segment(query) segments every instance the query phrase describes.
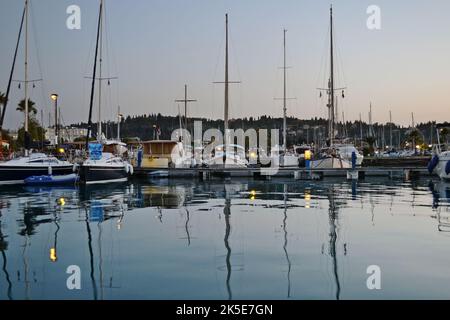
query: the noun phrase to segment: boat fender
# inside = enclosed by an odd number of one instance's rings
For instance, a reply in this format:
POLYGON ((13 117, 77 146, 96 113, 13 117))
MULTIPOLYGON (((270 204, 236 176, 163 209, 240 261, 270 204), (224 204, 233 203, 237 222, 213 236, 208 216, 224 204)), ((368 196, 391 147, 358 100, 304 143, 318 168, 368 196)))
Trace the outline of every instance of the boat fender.
POLYGON ((448 176, 450 173, 450 162, 449 160, 446 164, 445 171, 445 172, 448 176))
POLYGON ((75 163, 73 166, 73 172, 77 172, 79 165, 75 163))
POLYGON ((430 161, 427 167, 430 174, 433 173, 433 172, 435 168, 439 162, 439 158, 438 155, 435 155, 430 161))
POLYGON ((132 175, 133 175, 134 171, 134 169, 132 165, 128 164, 129 170, 129 174, 132 175))
POLYGON ((48 175, 51 176, 52 174, 52 167, 50 166, 48 166, 48 175))

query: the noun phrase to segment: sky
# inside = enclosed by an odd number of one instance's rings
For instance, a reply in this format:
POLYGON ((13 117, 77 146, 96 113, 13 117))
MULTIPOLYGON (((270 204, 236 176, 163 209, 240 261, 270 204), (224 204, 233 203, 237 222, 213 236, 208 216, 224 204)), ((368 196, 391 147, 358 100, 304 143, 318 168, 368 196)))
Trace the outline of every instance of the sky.
MULTIPOLYGON (((102 120, 115 120, 118 105, 125 116, 155 113, 177 115, 180 106, 174 100, 184 98, 184 84, 188 85, 190 98, 199 100, 189 105, 188 115, 223 119, 223 84, 212 84, 224 79, 225 12, 229 14, 230 46, 230 79, 242 82, 230 85, 230 118, 268 115, 282 117, 281 101, 273 99, 282 97, 283 29, 287 29, 288 96, 297 99, 288 101, 288 115, 303 119, 326 116, 326 100, 319 98, 318 87, 327 86, 329 11, 330 1, 316 0, 107 0, 103 56, 103 76, 118 77, 102 89, 102 120)), ((388 122, 391 109, 393 121, 406 126, 410 124, 412 111, 416 122, 449 121, 450 53, 450 2, 446 0, 370 0, 335 0, 333 4, 336 39, 336 86, 347 87, 345 99, 338 99, 339 116, 344 111, 346 120, 368 119, 369 104, 373 103, 373 122, 388 122), (369 5, 378 5, 381 11, 381 30, 368 30, 366 23, 369 16, 366 11, 369 5)), ((65 124, 87 121, 89 105, 90 83, 93 61, 99 0, 31 0, 30 18, 29 67, 30 79, 43 79, 30 88, 31 98, 43 112, 45 125, 53 111, 50 93, 58 93, 62 117, 65 124), (68 30, 66 8, 77 4, 81 10, 81 30, 68 30)), ((0 0, 0 91, 5 93, 24 1, 14 0, 0 0)), ((23 115, 14 109, 25 93, 14 83, 4 124, 6 128, 15 129, 23 122, 23 115)), ((14 80, 24 79, 24 49, 21 43, 14 80)), ((93 120, 98 118, 95 110, 93 120)))

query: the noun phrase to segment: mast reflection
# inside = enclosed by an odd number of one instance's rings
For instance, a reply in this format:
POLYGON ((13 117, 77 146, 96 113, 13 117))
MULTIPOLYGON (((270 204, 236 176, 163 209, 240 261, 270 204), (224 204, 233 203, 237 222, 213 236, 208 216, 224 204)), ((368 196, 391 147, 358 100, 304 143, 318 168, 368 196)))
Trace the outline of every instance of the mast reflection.
POLYGON ((231 277, 232 266, 231 265, 231 248, 229 244, 229 239, 231 232, 230 215, 231 217, 231 199, 228 197, 226 197, 225 202, 224 212, 225 222, 226 228, 225 229, 224 244, 227 252, 226 257, 226 265, 227 271, 226 284, 228 295, 228 300, 232 300, 232 292, 230 283, 231 277))
POLYGON ((287 189, 287 184, 284 184, 284 212, 283 221, 284 241, 283 248, 288 266, 287 279, 288 283, 287 298, 290 298, 291 294, 291 282, 290 278, 291 268, 291 263, 287 249, 288 243, 287 234, 288 236, 287 229, 287 202, 288 198, 287 189))
MULTIPOLYGON (((12 295, 12 283, 10 279, 9 273, 7 269, 7 257, 6 252, 8 248, 8 242, 4 239, 7 238, 3 235, 2 228, 2 221, 0 220, 0 251, 3 259, 2 270, 5 276, 5 279, 8 285, 7 286, 6 293, 9 300, 13 300, 12 295)), ((0 217, 1 219, 1 211, 0 213, 0 217)))
POLYGON ((336 248, 337 240, 338 237, 337 232, 337 227, 336 223, 338 218, 338 208, 335 199, 335 191, 332 186, 329 191, 329 224, 330 228, 329 237, 330 237, 329 242, 329 253, 332 259, 333 267, 333 274, 336 286, 336 292, 335 294, 336 300, 340 300, 341 287, 339 277, 338 268, 338 264, 336 248))

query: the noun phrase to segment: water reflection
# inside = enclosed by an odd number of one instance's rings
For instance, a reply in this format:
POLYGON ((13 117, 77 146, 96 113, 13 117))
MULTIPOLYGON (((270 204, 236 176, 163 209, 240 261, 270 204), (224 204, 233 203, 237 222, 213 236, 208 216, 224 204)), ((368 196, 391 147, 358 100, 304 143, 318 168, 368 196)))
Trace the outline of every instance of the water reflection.
MULTIPOLYGON (((352 277, 345 273, 342 265, 359 263, 345 258, 348 254, 349 239, 358 240, 351 248, 352 256, 358 258, 365 254, 373 239, 385 245, 392 240, 392 232, 398 232, 400 239, 409 239, 418 246, 425 233, 437 246, 429 255, 442 257, 442 249, 448 247, 448 237, 435 237, 450 233, 450 184, 424 180, 405 182, 379 179, 368 182, 331 180, 317 182, 281 181, 222 181, 196 182, 167 180, 163 183, 136 182, 98 187, 64 188, 33 188, 17 187, 0 189, 0 253, 2 257, 2 270, 0 299, 27 299, 72 297, 62 281, 60 286, 52 287, 52 280, 64 278, 65 274, 56 274, 74 261, 81 264, 86 253, 86 275, 88 282, 76 298, 92 299, 165 297, 189 299, 191 293, 194 297, 238 299, 243 298, 315 298, 336 299, 359 298, 361 294, 352 277), (159 284, 150 291, 143 283, 133 282, 132 277, 151 279, 159 284), (321 255, 328 261, 326 277, 317 273, 321 266, 315 259, 321 255), (404 221, 412 225, 411 230, 395 230, 396 226, 404 221), (217 285, 209 273, 211 269, 222 272, 217 285), (121 251, 113 246, 118 238, 127 250, 121 251), (332 296, 325 291, 326 281, 332 284, 332 296), (275 240, 272 229, 281 234, 281 240, 275 240), (173 235, 173 229, 178 227, 183 236, 173 235), (125 279, 117 278, 114 270, 119 270, 125 279), (295 261, 304 257, 302 264, 297 269, 295 261), (245 256, 245 265, 239 261, 239 255, 245 256), (181 282, 195 291, 188 292, 181 282), (212 266, 211 258, 220 261, 212 266), (195 231, 195 238, 191 234, 191 229, 195 231), (351 232, 353 237, 344 237, 351 232)), ((399 257, 406 252, 399 249, 395 252, 399 257)), ((355 270, 363 269, 367 266, 354 265, 355 270)), ((384 259, 381 251, 378 258, 384 259)))

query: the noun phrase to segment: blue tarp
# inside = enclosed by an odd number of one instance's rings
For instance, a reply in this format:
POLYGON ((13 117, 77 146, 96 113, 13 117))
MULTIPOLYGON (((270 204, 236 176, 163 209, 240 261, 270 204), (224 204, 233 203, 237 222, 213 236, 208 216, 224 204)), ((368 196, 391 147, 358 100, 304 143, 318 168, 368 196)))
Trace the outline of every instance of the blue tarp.
POLYGON ((90 160, 100 160, 102 156, 102 151, 103 147, 102 144, 96 143, 89 143, 89 152, 90 160))

